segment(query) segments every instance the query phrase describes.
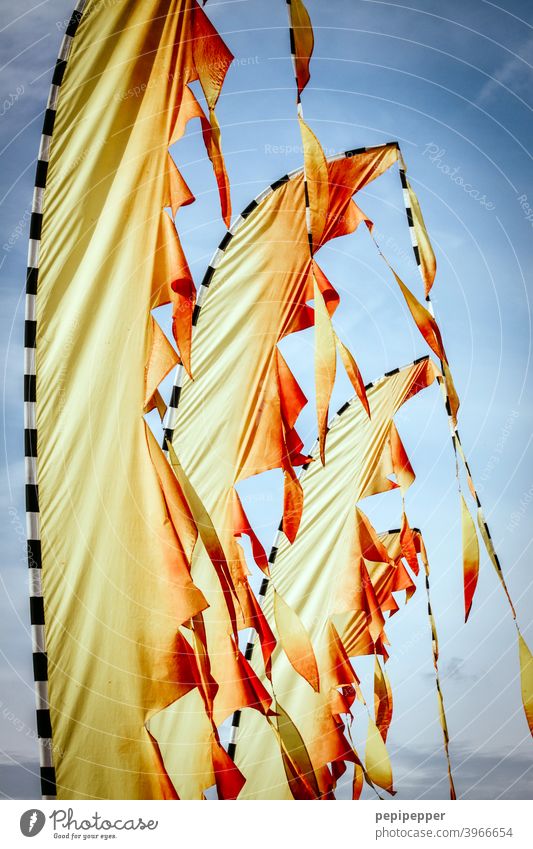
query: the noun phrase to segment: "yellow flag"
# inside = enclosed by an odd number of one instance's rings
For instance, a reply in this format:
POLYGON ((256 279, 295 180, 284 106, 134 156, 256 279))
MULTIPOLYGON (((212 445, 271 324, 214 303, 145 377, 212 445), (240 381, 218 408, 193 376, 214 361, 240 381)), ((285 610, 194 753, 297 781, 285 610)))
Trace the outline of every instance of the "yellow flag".
POLYGON ((463 555, 464 597, 465 611, 465 623, 467 620, 471 609, 473 598, 477 585, 479 570, 479 546, 477 536, 476 528, 463 496, 461 494, 462 533, 463 555))
POLYGON ((522 699, 526 717, 531 734, 533 735, 533 658, 529 649, 520 632, 518 636, 519 642, 519 651, 522 699))
MULTIPOLYGON (((324 771, 328 763, 338 766, 353 759, 353 749, 345 738, 339 715, 348 711, 357 685, 355 672, 350 683, 346 658, 384 651, 383 613, 398 609, 393 594, 401 590, 411 591, 414 585, 401 561, 400 546, 390 555, 361 512, 354 508, 380 466, 382 452, 390 452, 389 434, 394 416, 405 400, 432 383, 439 372, 430 360, 424 359, 378 381, 367 390, 371 419, 356 397, 332 423, 328 435, 327 463, 323 466, 315 459, 301 477, 304 505, 300 529, 292 545, 282 535, 271 568, 272 584, 298 616, 313 644, 320 680, 320 692, 315 693, 294 669, 286 655, 277 647, 272 656, 272 686, 300 733, 314 767, 322 795, 331 791, 324 771), (337 635, 341 650, 333 651, 332 632, 337 635), (344 703, 340 705, 338 687, 342 688, 344 703), (355 547, 360 553, 354 559, 355 547)), ((265 787, 271 788, 271 798, 290 798, 280 753, 275 738, 261 732, 260 718, 251 711, 242 712, 235 761, 247 779, 241 798, 266 798, 265 787)), ((265 597, 264 611, 268 621, 274 618, 274 592, 271 585, 265 597)), ((378 719, 383 730, 388 722, 389 706, 378 719)), ((254 653, 253 666, 260 673, 262 659, 254 653)))
POLYGON ((384 741, 380 732, 373 720, 369 716, 366 747, 365 752, 365 764, 368 777, 373 783, 392 794, 394 794, 392 770, 389 758, 384 741))

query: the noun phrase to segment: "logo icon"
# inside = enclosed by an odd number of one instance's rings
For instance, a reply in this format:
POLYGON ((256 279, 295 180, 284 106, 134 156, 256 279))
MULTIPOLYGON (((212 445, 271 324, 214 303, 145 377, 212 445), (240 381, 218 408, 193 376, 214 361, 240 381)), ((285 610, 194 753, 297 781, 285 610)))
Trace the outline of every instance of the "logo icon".
POLYGON ((41 810, 35 809, 30 809, 23 813, 20 819, 20 829, 23 835, 27 837, 32 837, 40 833, 44 826, 46 821, 45 815, 41 810))

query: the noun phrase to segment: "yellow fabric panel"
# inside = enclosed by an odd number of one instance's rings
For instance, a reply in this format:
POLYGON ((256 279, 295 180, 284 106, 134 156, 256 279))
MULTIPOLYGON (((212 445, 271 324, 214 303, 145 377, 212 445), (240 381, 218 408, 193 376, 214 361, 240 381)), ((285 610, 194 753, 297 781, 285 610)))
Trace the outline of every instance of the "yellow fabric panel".
MULTIPOLYGON (((274 622, 273 607, 274 587, 297 614, 312 640, 322 681, 323 650, 329 619, 333 618, 348 654, 374 653, 374 643, 361 646, 364 612, 335 615, 344 608, 338 587, 348 584, 354 566, 355 508, 380 462, 380 455, 386 448, 394 415, 407 399, 433 382, 439 372, 430 360, 425 359, 377 382, 367 392, 371 413, 371 419, 356 398, 340 417, 331 421, 326 465, 322 467, 316 449, 315 458, 301 479, 304 495, 304 508, 300 530, 292 546, 282 537, 271 572, 272 577, 263 608, 269 622, 274 622)), ((331 728, 331 718, 328 714, 329 694, 326 689, 314 694, 306 681, 295 673, 285 655, 276 647, 272 657, 272 683, 276 698, 296 724, 310 755, 315 770, 321 770, 339 744, 331 728)), ((277 742, 270 730, 262 725, 252 711, 244 711, 240 724, 235 762, 248 780, 239 798, 291 798, 277 742)), ((379 565, 373 575, 368 563, 372 584, 379 588, 381 577, 379 565)), ((259 670, 261 666, 258 654, 254 651, 253 665, 259 670)))
POLYGON ((44 208, 37 304, 37 399, 38 461, 46 629, 48 642, 50 703, 59 798, 173 798, 176 793, 161 763, 159 751, 144 726, 150 716, 191 689, 187 656, 180 654, 180 624, 207 604, 190 580, 188 564, 196 534, 186 507, 165 471, 163 455, 144 424, 145 374, 153 334, 150 313, 153 279, 157 277, 156 247, 162 209, 168 198, 168 146, 177 120, 187 120, 180 107, 184 85, 196 77, 193 32, 194 17, 205 15, 193 0, 120 0, 109 4, 89 0, 72 47, 60 92, 52 141, 44 208))

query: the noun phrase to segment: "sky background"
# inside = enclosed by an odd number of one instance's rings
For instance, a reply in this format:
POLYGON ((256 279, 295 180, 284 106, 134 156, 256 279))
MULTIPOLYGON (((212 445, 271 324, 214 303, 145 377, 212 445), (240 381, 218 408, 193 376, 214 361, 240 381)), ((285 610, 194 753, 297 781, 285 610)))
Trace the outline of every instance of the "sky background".
MULTIPOLYGON (((311 81, 303 96, 306 118, 328 153, 398 139, 436 251, 438 267, 433 299, 461 400, 460 431, 524 634, 532 646, 531 530, 533 513, 530 307, 533 212, 531 145, 533 22, 531 6, 524 0, 402 3, 373 0, 307 0, 316 36, 311 81)), ((29 215, 36 156, 51 72, 73 0, 2 0, 0 114, 1 199, 0 242, 3 437, 0 521, 2 567, 0 589, 0 795, 4 798, 31 798, 39 795, 25 551, 22 432, 23 295, 29 215)), ((497 579, 483 551, 477 595, 468 624, 464 625, 459 513, 453 456, 441 398, 434 386, 405 405, 396 422, 418 477, 406 501, 411 524, 423 530, 431 563, 433 605, 440 637, 442 682, 451 737, 451 756, 458 795, 463 798, 532 798, 531 744, 520 700, 515 629, 497 579)), ((209 0, 206 10, 235 56, 217 108, 236 216, 266 185, 302 163, 284 0, 209 0)), ((430 640, 422 583, 419 591, 387 628, 392 647, 388 669, 396 701, 389 742, 399 799, 446 798, 448 790, 433 677, 430 640)), ((362 230, 322 248, 318 260, 342 298, 334 325, 357 359, 366 381, 428 352, 367 235, 362 230)), ((171 151, 198 202, 181 210, 176 223, 197 283, 224 232, 213 176, 196 125, 171 151)), ((421 287, 412 258, 397 170, 393 169, 357 198, 374 222, 382 248, 407 283, 421 296, 421 287)), ((248 515, 266 547, 270 546, 281 510, 281 477, 272 471, 239 487, 248 515)), ((297 427, 309 448, 315 440, 311 333, 305 332, 284 340, 282 348, 310 401, 297 427)), ((399 526, 400 498, 392 492, 361 504, 380 530, 399 526)), ((332 405, 334 410, 353 393, 340 373, 332 405)), ((370 696, 370 664, 356 664, 370 696)))

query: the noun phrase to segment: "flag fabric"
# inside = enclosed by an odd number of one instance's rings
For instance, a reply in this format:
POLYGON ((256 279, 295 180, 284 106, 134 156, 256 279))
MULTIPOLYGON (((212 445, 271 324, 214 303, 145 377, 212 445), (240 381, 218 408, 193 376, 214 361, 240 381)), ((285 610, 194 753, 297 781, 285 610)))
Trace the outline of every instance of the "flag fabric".
POLYGON ((213 121, 215 101, 232 57, 203 12, 194 0, 120 0, 111 4, 90 0, 79 5, 68 27, 54 73, 39 155, 30 235, 26 335, 26 421, 27 487, 32 619, 43 794, 63 798, 176 798, 176 791, 162 763, 160 752, 146 725, 152 715, 195 688, 194 658, 181 626, 202 613, 208 602, 190 577, 190 559, 198 532, 187 503, 142 415, 157 402, 157 385, 179 358, 150 313, 152 307, 173 301, 176 339, 187 357, 187 312, 177 309, 193 287, 175 227, 164 207, 171 206, 174 213, 193 197, 167 152, 191 118, 199 116, 220 187, 224 217, 229 218, 227 182, 213 121), (199 78, 212 120, 210 124, 188 84, 199 78))
MULTIPOLYGON (((334 777, 327 764, 354 760, 353 750, 345 734, 341 714, 348 712, 350 703, 337 688, 354 689, 358 680, 347 658, 370 654, 388 656, 385 617, 399 609, 393 593, 401 590, 411 594, 415 583, 402 562, 403 552, 398 533, 380 538, 357 505, 365 496, 399 487, 388 475, 393 473, 391 438, 394 415, 409 398, 432 384, 439 372, 431 360, 425 358, 367 386, 371 418, 357 400, 349 404, 329 425, 327 462, 322 467, 316 450, 301 479, 304 496, 304 507, 300 529, 292 545, 282 534, 271 570, 271 581, 265 597, 264 611, 276 634, 275 597, 281 595, 305 628, 317 660, 320 689, 316 692, 305 675, 301 674, 277 646, 272 657, 272 689, 276 705, 281 706, 297 727, 307 751, 321 796, 327 797, 334 789, 334 777), (337 637, 332 651, 332 627, 337 637)), ((240 723, 235 762, 247 780, 240 798, 293 798, 276 737, 251 711, 244 711, 240 723)), ((381 686, 380 697, 384 710, 377 713, 381 736, 372 721, 370 738, 371 766, 367 769, 384 789, 393 789, 387 763, 379 768, 389 708, 381 686)), ((253 653, 253 666, 261 672, 260 652, 253 653)))

